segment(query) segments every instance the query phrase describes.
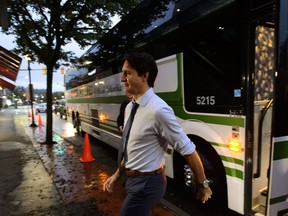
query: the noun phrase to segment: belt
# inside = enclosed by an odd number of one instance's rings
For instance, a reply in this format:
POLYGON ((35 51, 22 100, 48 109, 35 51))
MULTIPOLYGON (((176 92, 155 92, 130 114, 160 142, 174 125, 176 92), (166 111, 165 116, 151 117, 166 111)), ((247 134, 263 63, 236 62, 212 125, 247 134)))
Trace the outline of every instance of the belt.
POLYGON ((160 173, 163 173, 164 171, 164 167, 160 167, 159 169, 153 171, 147 172, 141 172, 136 170, 126 169, 125 169, 127 177, 128 176, 145 176, 152 175, 160 173))

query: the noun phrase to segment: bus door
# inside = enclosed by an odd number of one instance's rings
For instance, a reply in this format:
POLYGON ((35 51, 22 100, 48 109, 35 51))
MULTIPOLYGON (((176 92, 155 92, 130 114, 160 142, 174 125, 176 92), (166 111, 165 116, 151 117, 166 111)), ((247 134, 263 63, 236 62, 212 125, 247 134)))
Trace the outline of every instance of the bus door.
POLYGON ((271 147, 271 138, 272 118, 273 108, 274 86, 275 60, 275 26, 268 23, 264 23, 255 27, 255 45, 254 86, 254 123, 253 158, 252 190, 251 198, 252 210, 260 215, 266 215, 269 178, 271 147))
POLYGON ((257 25, 255 28, 255 36, 254 95, 254 123, 253 158, 253 168, 251 201, 252 209, 257 215, 274 216, 288 216, 288 119, 288 97, 287 93, 288 73, 288 51, 287 47, 288 33, 288 0, 279 0, 278 8, 280 13, 278 17, 257 25))
POLYGON ((269 182, 267 200, 267 207, 266 216, 288 216, 288 96, 287 92, 288 80, 288 51, 287 47, 288 41, 288 0, 276 0, 276 10, 278 13, 276 20, 276 27, 275 35, 277 43, 275 45, 276 49, 275 56, 276 54, 275 65, 275 80, 273 110, 272 133, 271 154, 269 172, 269 182))

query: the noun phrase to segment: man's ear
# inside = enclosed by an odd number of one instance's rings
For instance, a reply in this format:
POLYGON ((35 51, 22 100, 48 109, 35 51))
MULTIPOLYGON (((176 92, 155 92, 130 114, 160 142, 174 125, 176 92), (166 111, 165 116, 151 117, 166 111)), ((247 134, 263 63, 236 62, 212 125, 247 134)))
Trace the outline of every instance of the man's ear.
POLYGON ((143 75, 142 80, 148 82, 149 72, 147 72, 143 75))

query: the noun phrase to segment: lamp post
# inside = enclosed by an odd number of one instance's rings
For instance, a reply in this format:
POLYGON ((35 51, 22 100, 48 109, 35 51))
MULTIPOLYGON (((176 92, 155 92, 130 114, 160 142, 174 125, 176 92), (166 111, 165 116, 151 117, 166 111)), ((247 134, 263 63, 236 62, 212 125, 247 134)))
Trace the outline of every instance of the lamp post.
POLYGON ((29 81, 29 86, 30 100, 31 108, 32 120, 32 124, 31 122, 30 127, 37 127, 36 123, 35 122, 34 116, 33 103, 33 86, 31 82, 31 75, 30 60, 31 60, 29 56, 27 55, 26 57, 28 61, 28 65, 29 81))

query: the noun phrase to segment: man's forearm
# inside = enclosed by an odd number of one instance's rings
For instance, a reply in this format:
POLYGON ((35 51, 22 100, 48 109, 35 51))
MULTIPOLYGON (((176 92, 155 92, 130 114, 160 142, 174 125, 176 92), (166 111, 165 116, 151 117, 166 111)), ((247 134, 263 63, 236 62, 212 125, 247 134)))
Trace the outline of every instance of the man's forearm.
POLYGON ((207 179, 205 174, 203 166, 200 158, 196 150, 191 154, 187 155, 184 156, 186 160, 196 177, 197 183, 198 183, 202 184, 204 180, 206 180, 207 179))
POLYGON ((120 166, 118 166, 118 168, 116 172, 119 172, 117 173, 121 176, 125 171, 124 157, 121 162, 120 166))

